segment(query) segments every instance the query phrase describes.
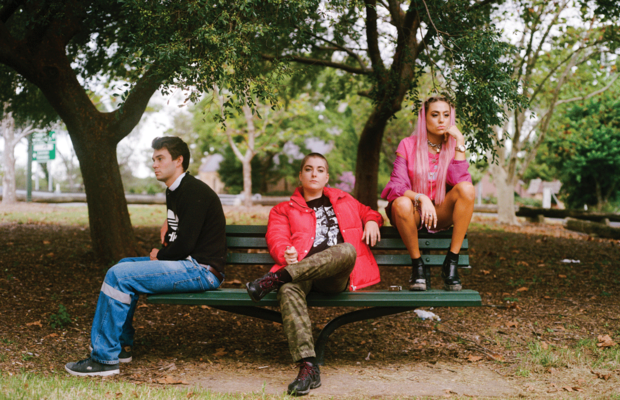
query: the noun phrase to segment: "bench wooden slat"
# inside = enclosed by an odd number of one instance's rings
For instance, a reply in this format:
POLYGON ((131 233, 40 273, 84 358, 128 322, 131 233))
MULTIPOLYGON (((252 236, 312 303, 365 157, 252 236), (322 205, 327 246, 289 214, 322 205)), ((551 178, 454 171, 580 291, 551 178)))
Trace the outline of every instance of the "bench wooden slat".
MULTIPOLYGON (((459 292, 449 292, 435 289, 423 292, 374 290, 365 291, 345 292, 334 294, 327 294, 312 292, 307 296, 308 306, 329 307, 373 307, 377 306, 398 307, 420 307, 481 306, 481 299, 479 293, 472 290, 463 290, 459 292)), ((195 293, 167 294, 149 295, 148 303, 161 304, 174 304, 218 306, 279 306, 275 292, 270 293, 258 303, 252 302, 245 289, 226 289, 195 293)))
MULTIPOLYGON (((273 265, 274 261, 268 253, 229 253, 227 257, 227 264, 240 265, 273 265)), ((379 266, 411 266, 411 259, 409 255, 395 255, 386 254, 382 255, 375 255, 375 258, 379 266)), ((446 255, 423 255, 422 257, 425 264, 431 266, 438 266, 442 265, 446 255)), ((469 255, 459 255, 459 267, 469 267, 469 255)))
MULTIPOLYGON (((257 237, 227 237, 227 245, 229 249, 242 249, 246 248, 257 249, 267 249, 267 246, 265 238, 257 237)), ((451 242, 451 238, 443 238, 439 239, 435 238, 421 238, 419 241, 419 248, 422 250, 443 250, 449 247, 451 242)), ((405 250, 406 247, 400 238, 384 238, 371 249, 382 250, 405 250)), ((468 239, 465 239, 462 246, 462 250, 468 249, 468 239)))
MULTIPOLYGON (((236 236, 245 237, 264 237, 267 231, 267 227, 264 225, 226 225, 226 231, 227 237, 232 237, 236 236)), ((430 234, 424 230, 418 231, 418 238, 450 238, 452 235, 452 229, 448 229, 448 230, 430 234)), ((380 230, 382 238, 400 238, 400 235, 395 227, 382 227, 380 230)))

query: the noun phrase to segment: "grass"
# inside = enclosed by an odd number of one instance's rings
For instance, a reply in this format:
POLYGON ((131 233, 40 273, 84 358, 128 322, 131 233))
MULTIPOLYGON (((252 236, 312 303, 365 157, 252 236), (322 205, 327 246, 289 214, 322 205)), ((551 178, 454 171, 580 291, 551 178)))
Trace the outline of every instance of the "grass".
MULTIPOLYGON (((88 216, 88 210, 86 205, 80 206, 72 206, 42 205, 37 204, 32 206, 33 208, 29 210, 28 206, 22 207, 24 203, 19 203, 20 207, 4 209, 0 207, 0 223, 35 224, 51 224, 56 225, 79 226, 87 227, 89 225, 88 216)), ((161 226, 166 217, 165 209, 165 205, 129 205, 128 207, 131 220, 133 226, 161 226)))
POLYGON ((143 399, 156 400, 189 399, 226 400, 259 399, 263 400, 291 399, 291 397, 284 394, 280 395, 271 395, 259 392, 244 394, 226 394, 214 393, 197 387, 177 386, 168 386, 162 387, 158 386, 138 385, 131 383, 99 378, 84 378, 63 376, 45 376, 37 374, 25 374, 10 376, 6 374, 0 373, 0 400, 17 400, 22 399, 33 400, 37 399, 56 400, 77 400, 87 399, 91 400, 104 399, 143 399))
POLYGON ((559 347, 548 344, 545 346, 543 342, 537 341, 529 342, 528 347, 529 351, 521 357, 518 363, 517 375, 524 376, 522 371, 535 372, 544 372, 550 368, 583 368, 601 371, 616 371, 620 366, 620 349, 617 345, 611 348, 599 348, 594 339, 582 339, 571 346, 559 347))
MULTIPOLYGON (((89 227, 87 206, 64 206, 39 204, 26 205, 20 202, 17 207, 5 208, 0 208, 0 223, 35 224, 44 224, 89 227)), ((128 205, 132 226, 137 227, 160 227, 166 218, 165 205, 128 205)), ((240 225, 266 225, 270 208, 266 207, 257 207, 247 210, 240 207, 225 207, 227 224, 240 225)))

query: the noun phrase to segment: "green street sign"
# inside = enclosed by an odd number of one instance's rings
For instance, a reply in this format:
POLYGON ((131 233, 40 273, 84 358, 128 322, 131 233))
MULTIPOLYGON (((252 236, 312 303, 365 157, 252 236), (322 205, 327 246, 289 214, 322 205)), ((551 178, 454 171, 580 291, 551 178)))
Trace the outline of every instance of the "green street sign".
POLYGON ((33 156, 32 160, 41 163, 56 159, 55 158, 55 147, 56 137, 54 131, 50 131, 46 132, 36 132, 32 134, 33 152, 33 156))

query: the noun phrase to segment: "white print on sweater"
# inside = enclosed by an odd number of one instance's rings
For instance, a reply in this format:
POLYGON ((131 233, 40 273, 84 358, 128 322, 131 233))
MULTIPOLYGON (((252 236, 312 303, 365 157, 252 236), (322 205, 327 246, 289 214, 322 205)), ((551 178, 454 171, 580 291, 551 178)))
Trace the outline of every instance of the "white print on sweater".
POLYGON ((175 241, 177 237, 178 222, 178 218, 174 213, 172 210, 168 209, 167 216, 168 227, 169 229, 168 233, 169 237, 169 243, 171 243, 175 241))

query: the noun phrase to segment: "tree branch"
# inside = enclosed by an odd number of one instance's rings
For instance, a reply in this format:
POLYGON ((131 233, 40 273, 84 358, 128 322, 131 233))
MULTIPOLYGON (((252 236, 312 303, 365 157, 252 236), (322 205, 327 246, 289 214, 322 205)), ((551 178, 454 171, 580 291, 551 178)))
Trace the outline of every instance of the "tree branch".
POLYGON ((584 96, 580 96, 568 99, 560 100, 555 103, 555 106, 567 103, 581 100, 583 101, 602 93, 609 89, 618 78, 620 76, 617 72, 612 80, 609 83, 609 84, 604 87, 589 94, 584 96))
POLYGON ((388 0, 389 7, 388 8, 392 20, 392 24, 399 29, 402 29, 404 26, 403 22, 405 17, 404 13, 401 8, 401 3, 397 0, 388 0))
POLYGON ((382 74, 385 70, 385 66, 381 57, 381 53, 379 48, 377 19, 376 4, 376 0, 365 0, 367 20, 366 23, 366 32, 368 47, 368 55, 375 73, 382 74))
MULTIPOLYGON (((303 57, 293 55, 291 56, 284 56, 280 58, 285 58, 298 63, 317 66, 324 66, 337 69, 340 69, 351 73, 363 75, 367 75, 371 73, 371 71, 358 68, 354 67, 344 64, 334 62, 327 60, 303 57)), ((270 61, 274 60, 279 57, 263 54, 262 53, 261 57, 266 60, 270 61)))
MULTIPOLYGON (((527 89, 529 86, 529 80, 531 77, 531 73, 537 62, 540 56, 542 48, 545 43, 545 41, 551 31, 554 27, 561 13, 565 8, 567 4, 566 0, 565 2, 558 7, 552 21, 551 21, 539 42, 537 48, 530 54, 533 55, 529 59, 527 63, 526 74, 524 81, 524 89, 527 89)), ((541 20, 543 14, 541 12, 541 20)), ((532 33, 532 38, 534 36, 532 33)))
MULTIPOLYGON (((516 75, 516 80, 520 80, 521 78, 523 65, 525 64, 526 60, 532 52, 533 46, 534 34, 537 30, 538 25, 541 21, 542 17, 542 13, 537 16, 537 17, 532 25, 529 29, 530 33, 530 39, 527 46, 525 53, 521 59, 521 61, 518 66, 517 65, 515 69, 516 75)), ((525 28, 524 30, 524 36, 525 34, 525 28)))
POLYGON ((152 95, 160 86, 162 78, 149 72, 158 68, 158 64, 153 64, 149 70, 138 80, 123 104, 120 108, 108 114, 108 118, 111 118, 110 123, 115 125, 113 140, 117 143, 130 133, 139 122, 145 110, 152 95))
POLYGON ((335 48, 345 52, 356 59, 362 70, 366 71, 367 69, 366 65, 358 54, 347 48, 327 39, 319 36, 311 32, 305 32, 308 34, 313 37, 323 41, 335 47, 335 48))
POLYGON ((34 127, 32 124, 20 130, 20 132, 15 138, 15 143, 19 142, 20 140, 34 132, 34 127))

